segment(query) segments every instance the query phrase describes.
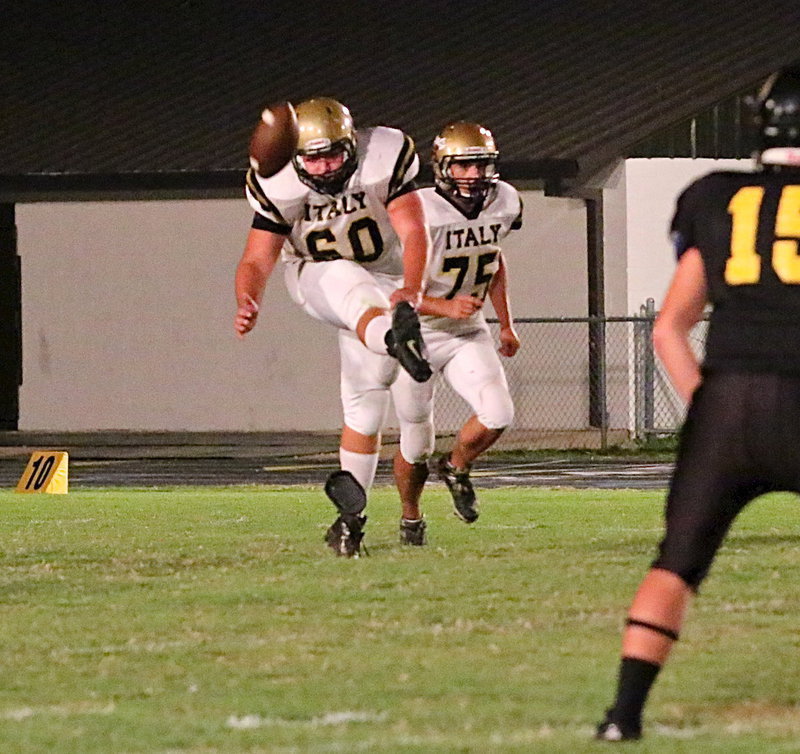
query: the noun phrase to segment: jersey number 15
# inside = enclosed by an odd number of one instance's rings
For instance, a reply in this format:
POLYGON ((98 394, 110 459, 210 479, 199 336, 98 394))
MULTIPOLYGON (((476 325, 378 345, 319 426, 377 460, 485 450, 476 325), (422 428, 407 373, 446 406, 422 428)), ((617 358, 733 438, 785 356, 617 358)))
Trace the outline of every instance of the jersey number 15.
MULTIPOLYGON (((760 211, 765 188, 758 186, 747 186, 738 190, 728 204, 728 212, 732 217, 731 254, 726 263, 724 277, 729 285, 757 284, 761 275, 761 259, 756 250, 760 211)), ((785 284, 800 284, 800 257, 798 250, 800 239, 800 185, 790 185, 783 188, 779 202, 775 221, 774 232, 776 239, 772 245, 772 266, 779 279, 785 284)))

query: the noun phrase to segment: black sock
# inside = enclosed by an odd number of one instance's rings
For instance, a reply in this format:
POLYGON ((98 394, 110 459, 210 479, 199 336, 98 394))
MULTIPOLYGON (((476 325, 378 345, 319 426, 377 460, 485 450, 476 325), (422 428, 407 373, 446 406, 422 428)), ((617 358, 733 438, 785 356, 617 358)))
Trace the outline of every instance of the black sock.
POLYGON ((624 725, 640 730, 642 712, 648 694, 660 670, 661 666, 655 663, 631 657, 623 657, 620 665, 617 695, 613 710, 613 716, 615 720, 624 725))

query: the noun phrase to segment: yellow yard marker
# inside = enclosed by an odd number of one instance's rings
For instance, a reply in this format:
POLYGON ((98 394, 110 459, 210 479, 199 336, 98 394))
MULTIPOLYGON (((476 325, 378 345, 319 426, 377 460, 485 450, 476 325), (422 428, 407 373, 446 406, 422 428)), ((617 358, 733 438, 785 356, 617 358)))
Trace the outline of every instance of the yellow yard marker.
POLYGON ((22 476, 19 481, 15 491, 22 493, 37 493, 68 494, 68 453, 61 451, 38 450, 33 452, 22 476))

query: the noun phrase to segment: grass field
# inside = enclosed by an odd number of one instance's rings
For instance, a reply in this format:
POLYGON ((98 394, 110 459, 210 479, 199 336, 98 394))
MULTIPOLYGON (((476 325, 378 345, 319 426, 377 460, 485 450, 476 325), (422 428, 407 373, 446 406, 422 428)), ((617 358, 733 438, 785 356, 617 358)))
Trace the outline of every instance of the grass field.
MULTIPOLYGON (((484 491, 482 519, 471 528, 454 519, 444 489, 427 492, 428 548, 402 548, 397 542, 397 496, 389 488, 374 491, 366 539, 372 556, 354 560, 336 559, 321 542, 334 510, 316 488, 238 488, 74 490, 68 497, 0 493, 0 666, 0 749, 5 752, 555 752, 607 751, 611 745, 591 741, 593 726, 612 696, 623 613, 652 556, 661 526, 662 492, 511 489, 484 491)), ((740 518, 691 614, 681 642, 653 692, 643 742, 621 746, 627 752, 750 752, 800 751, 800 690, 798 651, 800 510, 793 497, 772 495, 757 502, 740 518)))

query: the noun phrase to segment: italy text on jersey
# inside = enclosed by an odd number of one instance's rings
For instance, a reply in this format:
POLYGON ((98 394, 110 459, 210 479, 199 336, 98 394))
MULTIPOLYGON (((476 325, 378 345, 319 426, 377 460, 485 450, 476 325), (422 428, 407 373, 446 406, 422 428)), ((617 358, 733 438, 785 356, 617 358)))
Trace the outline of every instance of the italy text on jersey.
POLYGON ((300 181, 291 163, 274 177, 264 179, 250 171, 247 177, 246 195, 257 216, 253 225, 286 234, 288 242, 284 248, 284 255, 311 261, 322 261, 341 258, 354 260, 375 272, 398 276, 402 274, 401 246, 389 219, 386 206, 393 198, 414 187, 414 180, 418 171, 418 160, 410 138, 396 129, 377 127, 357 131, 358 166, 341 193, 334 196, 319 193, 300 181))
POLYGON ((511 230, 520 227, 520 197, 513 187, 501 181, 497 186, 497 191, 475 219, 467 219, 459 209, 433 188, 426 188, 421 190, 431 234, 433 251, 430 266, 430 281, 426 293, 431 297, 452 298, 460 294, 485 298, 492 278, 498 267, 498 257, 501 242, 511 230))

